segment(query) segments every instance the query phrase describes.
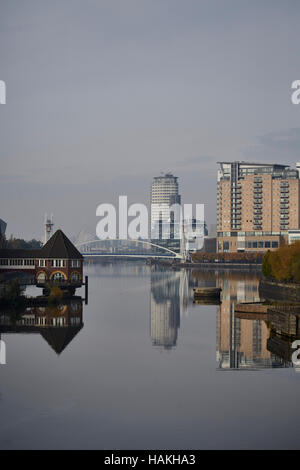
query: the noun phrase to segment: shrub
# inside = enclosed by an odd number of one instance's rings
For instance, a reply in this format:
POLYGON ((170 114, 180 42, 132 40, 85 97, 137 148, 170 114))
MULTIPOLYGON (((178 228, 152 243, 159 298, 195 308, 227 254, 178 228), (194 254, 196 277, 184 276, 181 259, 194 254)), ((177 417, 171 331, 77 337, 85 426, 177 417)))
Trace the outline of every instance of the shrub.
POLYGON ((9 305, 13 307, 17 307, 23 305, 24 301, 25 301, 24 292, 24 288, 22 288, 18 280, 16 279, 5 285, 5 289, 3 297, 4 302, 9 305))
POLYGON ((61 300, 63 296, 63 293, 61 289, 57 286, 53 286, 50 291, 49 300, 50 303, 59 303, 61 300))

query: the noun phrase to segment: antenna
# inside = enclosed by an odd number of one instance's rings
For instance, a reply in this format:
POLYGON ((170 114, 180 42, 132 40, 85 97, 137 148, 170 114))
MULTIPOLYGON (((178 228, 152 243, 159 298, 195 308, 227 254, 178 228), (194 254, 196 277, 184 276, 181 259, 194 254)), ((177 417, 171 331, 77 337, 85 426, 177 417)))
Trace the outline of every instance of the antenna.
POLYGON ((52 213, 50 217, 47 216, 47 213, 45 213, 44 225, 45 229, 44 236, 44 243, 45 245, 50 238, 51 238, 53 231, 54 222, 53 221, 53 215, 52 213))

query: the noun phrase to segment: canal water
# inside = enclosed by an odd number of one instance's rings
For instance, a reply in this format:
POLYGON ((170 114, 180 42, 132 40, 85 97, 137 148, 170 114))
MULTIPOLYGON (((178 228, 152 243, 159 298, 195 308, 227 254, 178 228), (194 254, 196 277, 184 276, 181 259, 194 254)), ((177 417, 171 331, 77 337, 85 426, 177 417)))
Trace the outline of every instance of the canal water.
POLYGON ((70 305, 25 311, 21 318, 10 319, 1 311, 1 338, 6 344, 6 365, 0 365, 0 448, 49 449, 71 448, 128 449, 299 448, 300 424, 300 374, 291 362, 289 340, 276 334, 267 319, 249 318, 234 314, 234 303, 259 300, 258 287, 259 277, 256 273, 185 270, 175 271, 147 266, 141 262, 122 262, 110 264, 96 264, 85 268, 89 278, 89 305, 76 298, 70 305), (193 286, 222 286, 222 303, 218 305, 193 304, 193 286))

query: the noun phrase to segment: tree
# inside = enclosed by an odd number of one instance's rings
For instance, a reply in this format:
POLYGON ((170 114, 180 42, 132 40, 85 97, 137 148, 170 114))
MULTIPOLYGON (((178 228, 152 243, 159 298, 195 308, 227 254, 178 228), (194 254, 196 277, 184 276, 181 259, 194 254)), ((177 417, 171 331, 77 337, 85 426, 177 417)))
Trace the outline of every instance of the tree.
POLYGON ((14 280, 9 283, 9 284, 5 286, 4 300, 12 306, 16 306, 22 304, 24 301, 24 288, 22 288, 18 280, 14 278, 14 280))
POLYGON ((278 281, 293 282, 300 282, 300 242, 296 242, 291 245, 284 245, 275 251, 272 252, 268 251, 265 255, 263 261, 262 272, 265 277, 270 278, 274 278, 278 281))
POLYGON ((272 267, 270 261, 271 252, 272 251, 268 250, 263 259, 262 268, 262 272, 265 277, 270 278, 272 277, 272 267))

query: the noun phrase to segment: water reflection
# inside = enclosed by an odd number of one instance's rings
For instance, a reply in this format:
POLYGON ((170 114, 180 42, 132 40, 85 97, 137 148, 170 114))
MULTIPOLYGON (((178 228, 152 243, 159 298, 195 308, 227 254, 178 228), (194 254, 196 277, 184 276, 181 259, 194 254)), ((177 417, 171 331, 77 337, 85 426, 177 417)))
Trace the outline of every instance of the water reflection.
POLYGON ((182 316, 188 316, 189 306, 193 301, 193 287, 197 286, 216 287, 222 287, 222 301, 216 308, 217 312, 216 333, 216 352, 217 368, 223 370, 252 370, 274 368, 292 367, 291 359, 293 351, 291 347, 293 340, 300 337, 300 311, 298 317, 293 311, 280 314, 273 312, 268 314, 242 313, 235 313, 235 304, 246 302, 260 302, 259 289, 260 273, 239 272, 186 270, 172 271, 160 267, 156 267, 151 270, 150 325, 152 345, 167 350, 176 348, 182 316))
POLYGON ((13 333, 16 334, 21 333, 40 334, 48 344, 57 354, 61 354, 71 342, 78 333, 83 327, 83 299, 80 297, 75 297, 69 301, 55 306, 40 306, 27 308, 22 311, 15 311, 9 310, 0 312, 0 338, 4 335, 13 333))
POLYGON ((153 346, 169 350, 177 346, 178 331, 180 327, 180 320, 182 315, 188 316, 188 307, 193 295, 193 288, 195 284, 195 279, 190 276, 190 271, 185 269, 172 271, 155 266, 157 267, 152 267, 151 276, 150 314, 151 320, 150 322, 151 338, 153 346))
POLYGON ((260 300, 258 291, 259 281, 259 276, 255 274, 241 273, 224 273, 217 275, 217 283, 222 289, 222 302, 217 311, 217 348, 216 357, 219 369, 260 369, 282 367, 287 367, 291 366, 291 355, 285 354, 281 354, 280 350, 273 347, 270 338, 273 334, 272 319, 266 315, 258 314, 247 314, 235 313, 235 304, 239 302, 257 302, 260 300))
MULTIPOLYGON (((197 286, 222 287, 222 304, 209 308, 216 313, 216 354, 217 368, 221 370, 239 369, 260 369, 292 366, 291 360, 293 351, 291 346, 294 339, 300 337, 300 314, 292 310, 287 312, 271 312, 264 314, 248 314, 235 312, 235 303, 248 302, 259 302, 259 274, 254 272, 231 272, 209 270, 205 271, 181 269, 175 270, 160 266, 148 266, 137 264, 130 268, 123 264, 119 265, 112 264, 105 267, 99 264, 94 267, 98 277, 108 278, 116 276, 130 278, 145 277, 149 280, 150 302, 149 306, 151 343, 154 348, 170 351, 177 347, 181 323, 188 320, 189 311, 201 316, 206 304, 193 303, 193 288, 197 286)), ((83 327, 83 299, 75 296, 72 300, 58 306, 43 306, 28 308, 21 312, 0 311, 0 336, 11 333, 21 333, 40 334, 48 344, 57 354, 61 354, 83 327)))

